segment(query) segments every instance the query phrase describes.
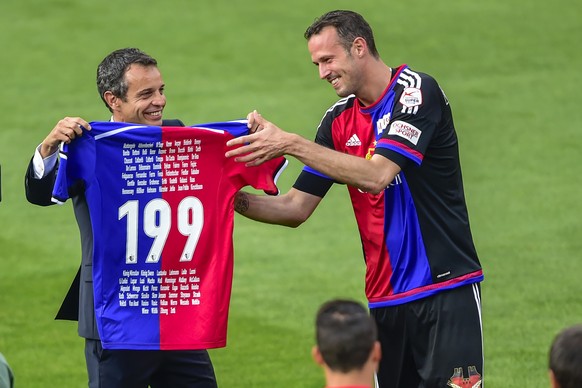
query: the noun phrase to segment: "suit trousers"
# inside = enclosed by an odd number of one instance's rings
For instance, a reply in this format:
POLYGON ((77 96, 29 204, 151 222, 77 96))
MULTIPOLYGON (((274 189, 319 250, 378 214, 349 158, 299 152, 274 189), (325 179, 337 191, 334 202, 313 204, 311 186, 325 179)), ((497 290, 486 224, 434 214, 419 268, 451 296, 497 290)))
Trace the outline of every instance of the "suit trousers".
POLYGON ((207 350, 193 350, 189 351, 175 350, 114 350, 102 349, 101 340, 85 339, 85 352, 90 388, 217 388, 215 373, 207 350))

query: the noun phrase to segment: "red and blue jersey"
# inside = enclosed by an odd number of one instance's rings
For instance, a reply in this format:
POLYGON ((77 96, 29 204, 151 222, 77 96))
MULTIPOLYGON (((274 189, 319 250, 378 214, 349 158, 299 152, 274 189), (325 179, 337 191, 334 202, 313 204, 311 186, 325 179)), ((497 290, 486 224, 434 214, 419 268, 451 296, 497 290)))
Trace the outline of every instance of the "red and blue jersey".
MULTIPOLYGON (((440 291, 482 281, 483 275, 470 230, 464 194, 456 133, 448 100, 435 80, 426 74, 416 72, 403 65, 393 71, 393 77, 381 97, 373 104, 365 107, 352 95, 340 100, 327 111, 320 124, 316 136, 317 143, 340 152, 369 159, 377 153, 400 165, 401 171, 382 193, 374 195, 350 186, 348 188, 361 238, 366 265, 366 294, 371 308, 396 305, 426 297, 440 291)), ((322 197, 334 181, 310 167, 306 166, 293 187, 322 197)))
POLYGON ((89 209, 93 239, 93 278, 96 321, 103 347, 107 349, 135 349, 142 350, 205 349, 225 346, 233 270, 234 194, 243 187, 249 185, 273 195, 278 194, 276 179, 286 164, 285 158, 278 158, 256 167, 247 167, 224 156, 227 140, 247 133, 246 120, 198 125, 193 127, 160 127, 111 122, 91 122, 92 130, 62 148, 60 154, 61 161, 52 198, 57 202, 67 201, 69 189, 82 185, 89 209))

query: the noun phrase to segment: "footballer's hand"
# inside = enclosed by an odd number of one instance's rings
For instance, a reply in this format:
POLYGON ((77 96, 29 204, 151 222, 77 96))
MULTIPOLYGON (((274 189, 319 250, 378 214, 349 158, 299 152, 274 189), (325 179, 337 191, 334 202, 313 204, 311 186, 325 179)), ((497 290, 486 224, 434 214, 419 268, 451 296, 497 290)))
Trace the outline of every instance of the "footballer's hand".
POLYGON ((59 145, 63 142, 67 144, 77 137, 82 135, 83 128, 90 130, 91 128, 88 122, 79 117, 65 117, 64 119, 60 120, 43 141, 40 148, 40 153, 43 158, 49 156, 58 150, 59 145))
POLYGON ((250 134, 260 131, 259 125, 255 117, 263 117, 256 111, 258 110, 253 110, 252 112, 248 113, 247 118, 248 123, 247 124, 250 134))
POLYGON ((290 134, 282 130, 278 127, 261 116, 257 111, 252 111, 247 117, 251 131, 250 135, 243 136, 232 139, 227 142, 227 147, 240 146, 240 147, 227 151, 225 157, 234 157, 235 161, 246 163, 247 166, 256 166, 274 158, 284 155, 289 140, 290 134))

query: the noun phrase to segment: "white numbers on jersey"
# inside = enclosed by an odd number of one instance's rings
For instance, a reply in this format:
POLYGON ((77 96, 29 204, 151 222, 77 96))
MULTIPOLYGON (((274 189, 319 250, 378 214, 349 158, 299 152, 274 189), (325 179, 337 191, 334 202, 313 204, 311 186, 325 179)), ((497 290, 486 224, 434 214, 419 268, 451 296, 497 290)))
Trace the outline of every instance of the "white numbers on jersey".
MULTIPOLYGON (((143 232, 154 240, 146 257, 146 263, 157 263, 160 259, 172 225, 172 210, 167 201, 158 198, 152 200, 145 205, 143 213, 143 232)), ((179 204, 177 210, 177 229, 183 235, 188 237, 180 257, 180 261, 191 261, 204 224, 204 212, 202 202, 197 197, 186 197, 179 204)), ((126 259, 126 264, 137 264, 138 250, 139 200, 131 200, 119 207, 118 214, 119 221, 127 216, 126 259)))

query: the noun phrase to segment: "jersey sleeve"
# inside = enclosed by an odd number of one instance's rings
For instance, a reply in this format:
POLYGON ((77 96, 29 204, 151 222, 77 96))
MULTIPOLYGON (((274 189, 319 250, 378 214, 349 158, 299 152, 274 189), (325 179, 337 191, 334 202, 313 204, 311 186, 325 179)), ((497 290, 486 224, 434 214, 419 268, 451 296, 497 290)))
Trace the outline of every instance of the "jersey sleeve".
POLYGON ((323 198, 327 193, 331 187, 333 185, 334 181, 327 177, 318 173, 314 170, 307 167, 301 172, 293 186, 297 190, 323 198))
POLYGON ((289 163, 284 157, 280 157, 268 161, 258 166, 248 167, 241 163, 235 162, 239 164, 239 173, 241 188, 245 186, 249 185, 258 190, 263 190, 268 195, 279 195, 279 190, 277 186, 277 180, 289 163))
POLYGON ((330 149, 335 150, 332 133, 332 128, 334 113, 334 107, 327 110, 320 123, 318 127, 314 142, 320 145, 330 149))
MULTIPOLYGON (((276 184, 279 177, 289 163, 284 157, 279 157, 268 161, 258 166, 248 167, 241 163, 230 160, 226 162, 231 165, 232 177, 238 189, 249 185, 258 190, 262 190, 269 195, 279 195, 279 190, 276 184)), ((196 125, 196 127, 224 131, 226 139, 238 137, 248 134, 247 120, 233 120, 233 121, 214 123, 209 123, 196 125)))
POLYGON ((229 133, 234 137, 238 137, 249 134, 249 131, 247 126, 248 120, 244 119, 239 120, 235 120, 220 122, 211 122, 202 124, 198 124, 191 126, 193 127, 209 129, 214 130, 225 131, 229 133))
POLYGON ((62 143, 59 149, 59 167, 55 181, 52 193, 52 202, 59 204, 63 204, 65 202, 69 199, 68 190, 69 185, 66 172, 68 165, 68 144, 62 143))
POLYGON ((90 179, 91 171, 94 171, 95 158, 94 149, 94 141, 93 134, 86 132, 81 136, 69 144, 61 144, 59 151, 59 165, 52 193, 52 202, 59 204, 63 204, 71 197, 71 193, 75 194, 84 186, 86 181, 90 179))
MULTIPOLYGON (((293 186, 297 190, 321 197, 323 198, 329 190, 335 181, 326 175, 308 166, 304 166, 293 186)), ((329 149, 336 150, 333 140, 332 133, 333 113, 335 106, 327 110, 318 127, 314 142, 329 149)))
POLYGON ((443 114, 444 96, 437 83, 433 78, 425 74, 410 72, 406 76, 408 80, 407 87, 400 87, 395 98, 395 103, 392 117, 388 126, 384 131, 377 143, 375 153, 380 154, 392 160, 402 168, 411 161, 418 165, 422 163, 426 151, 436 131, 443 114))

